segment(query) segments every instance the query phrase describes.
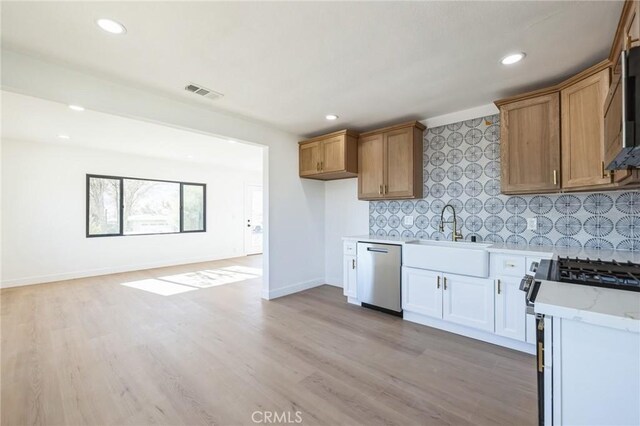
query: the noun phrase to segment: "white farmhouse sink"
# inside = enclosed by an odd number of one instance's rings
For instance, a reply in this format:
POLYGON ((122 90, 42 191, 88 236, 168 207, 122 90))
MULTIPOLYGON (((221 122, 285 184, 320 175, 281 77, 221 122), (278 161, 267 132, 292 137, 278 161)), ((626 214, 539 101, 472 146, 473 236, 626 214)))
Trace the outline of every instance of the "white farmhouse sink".
POLYGON ((491 244, 474 243, 466 242, 438 241, 417 241, 405 243, 403 253, 403 266, 442 272, 479 277, 488 277, 489 273, 489 254, 487 249, 491 244))

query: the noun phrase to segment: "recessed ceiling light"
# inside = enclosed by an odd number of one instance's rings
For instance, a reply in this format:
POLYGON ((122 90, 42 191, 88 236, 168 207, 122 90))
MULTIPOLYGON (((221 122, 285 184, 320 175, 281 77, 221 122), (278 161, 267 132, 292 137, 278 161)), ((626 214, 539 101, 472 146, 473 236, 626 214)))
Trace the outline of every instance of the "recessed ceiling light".
POLYGON ((328 120, 334 120, 338 119, 338 115, 333 114, 329 114, 324 117, 328 120))
POLYGON ((62 139, 66 140, 70 139, 70 136, 66 134, 59 134, 56 136, 60 139, 62 139))
POLYGON ((114 34, 122 34, 126 33, 126 28, 120 23, 110 19, 104 18, 96 20, 96 24, 102 29, 107 32, 114 34))
POLYGON ((516 63, 520 61, 526 56, 525 53, 520 52, 518 53, 510 54, 501 59, 501 63, 504 65, 511 65, 516 63))
POLYGON ((71 110, 78 111, 84 111, 85 109, 85 108, 79 105, 69 105, 69 107, 71 110))

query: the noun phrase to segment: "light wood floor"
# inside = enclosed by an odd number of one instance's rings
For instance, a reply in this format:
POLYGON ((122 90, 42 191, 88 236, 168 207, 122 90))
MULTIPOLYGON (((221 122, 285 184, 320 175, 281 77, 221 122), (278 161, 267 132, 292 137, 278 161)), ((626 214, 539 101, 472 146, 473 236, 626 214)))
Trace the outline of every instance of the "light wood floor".
POLYGON ((252 424, 253 411, 292 412, 300 411, 304 424, 352 425, 483 424, 525 425, 537 422, 534 357, 404 321, 394 317, 347 304, 339 288, 324 286, 272 301, 260 300, 261 280, 258 275, 244 281, 165 296, 121 284, 150 279, 174 281, 193 271, 212 271, 226 274, 233 265, 260 267, 260 256, 1 290, 1 425, 37 425, 252 424))

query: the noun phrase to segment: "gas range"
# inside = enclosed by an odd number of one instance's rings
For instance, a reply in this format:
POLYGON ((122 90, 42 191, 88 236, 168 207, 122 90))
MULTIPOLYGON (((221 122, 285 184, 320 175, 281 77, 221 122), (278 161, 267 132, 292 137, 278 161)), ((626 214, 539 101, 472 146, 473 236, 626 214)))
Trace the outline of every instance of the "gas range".
POLYGON ((535 275, 526 275, 521 282, 520 289, 526 292, 526 298, 528 305, 532 306, 542 281, 552 281, 614 289, 640 292, 640 264, 630 262, 604 261, 599 259, 559 257, 555 260, 542 260, 535 270, 535 275))

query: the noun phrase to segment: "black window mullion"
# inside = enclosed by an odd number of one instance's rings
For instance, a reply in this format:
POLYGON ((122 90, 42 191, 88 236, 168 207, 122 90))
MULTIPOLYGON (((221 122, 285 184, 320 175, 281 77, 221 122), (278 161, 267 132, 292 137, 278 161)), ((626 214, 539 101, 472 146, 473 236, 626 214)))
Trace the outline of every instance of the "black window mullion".
POLYGON ((119 199, 120 203, 119 228, 119 235, 122 236, 124 235, 123 229, 124 231, 124 180, 123 178, 119 178, 120 184, 120 195, 119 199))
POLYGON ((206 232, 207 226, 207 213, 206 215, 207 207, 207 202, 206 195, 207 193, 206 188, 206 184, 202 184, 203 190, 203 212, 202 210, 203 218, 203 227, 202 232, 206 232))
POLYGON ((184 183, 180 183, 180 232, 183 233, 184 231, 184 190, 183 192, 184 183))
POLYGON ((91 236, 90 231, 90 181, 91 177, 87 173, 86 178, 86 213, 85 211, 86 219, 86 236, 87 238, 91 236))

